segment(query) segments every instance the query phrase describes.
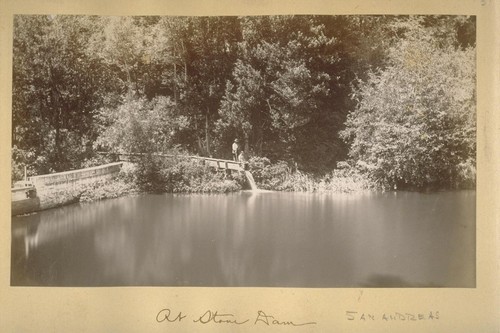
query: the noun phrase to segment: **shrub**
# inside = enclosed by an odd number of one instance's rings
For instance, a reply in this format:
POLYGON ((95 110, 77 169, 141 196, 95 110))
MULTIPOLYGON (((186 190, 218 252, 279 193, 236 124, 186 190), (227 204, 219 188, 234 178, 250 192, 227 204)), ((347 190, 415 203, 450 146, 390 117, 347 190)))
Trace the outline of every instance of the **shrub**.
POLYGON ((305 173, 299 170, 293 170, 285 161, 279 161, 273 165, 266 157, 252 157, 249 162, 250 168, 258 187, 261 189, 283 191, 312 192, 337 192, 341 193, 361 191, 378 188, 367 176, 362 174, 355 169, 351 167, 346 163, 339 163, 339 168, 322 176, 316 176, 312 174, 305 173))
POLYGON ((260 189, 271 190, 287 190, 282 187, 285 181, 287 176, 291 174, 291 170, 287 163, 283 161, 279 161, 275 164, 271 164, 270 160, 265 157, 254 156, 249 159, 249 170, 252 174, 257 185, 260 189))
POLYGON ((162 172, 163 177, 166 181, 166 189, 168 192, 181 193, 215 193, 236 191, 241 190, 242 186, 241 180, 239 176, 229 176, 223 171, 215 170, 204 165, 199 160, 184 158, 180 158, 173 161, 168 162, 162 172))
POLYGON ((180 156, 176 158, 165 158, 149 155, 141 159, 135 167, 127 166, 122 172, 124 178, 135 183, 140 191, 147 192, 199 193, 215 193, 237 191, 243 189, 244 179, 241 175, 227 175, 224 171, 216 170, 204 165, 201 161, 180 156))
POLYGON ((79 196, 79 202, 89 202, 93 201, 106 199, 111 198, 115 198, 129 194, 137 192, 137 189, 133 183, 125 181, 121 176, 119 176, 111 180, 101 180, 85 185, 81 186, 79 196))
POLYGON ((349 155, 356 163, 357 169, 368 175, 376 182, 387 187, 400 187, 419 188, 434 187, 451 188, 475 183, 476 128, 476 96, 475 49, 471 48, 462 49, 453 45, 441 46, 416 20, 409 20, 406 37, 398 41, 390 51, 387 66, 383 69, 369 72, 366 80, 358 82, 358 88, 352 93, 357 105, 347 118, 346 129, 340 134, 350 145, 349 155))
POLYGON ((24 167, 27 166, 27 170, 28 176, 34 175, 35 171, 33 168, 32 163, 35 159, 35 152, 21 149, 14 145, 11 152, 12 157, 11 158, 11 166, 12 170, 11 175, 11 179, 12 185, 16 181, 22 180, 24 177, 24 167))
POLYGON ((135 181, 140 191, 157 193, 165 191, 166 181, 164 176, 161 171, 161 164, 154 156, 150 154, 145 154, 139 161, 135 170, 135 181))

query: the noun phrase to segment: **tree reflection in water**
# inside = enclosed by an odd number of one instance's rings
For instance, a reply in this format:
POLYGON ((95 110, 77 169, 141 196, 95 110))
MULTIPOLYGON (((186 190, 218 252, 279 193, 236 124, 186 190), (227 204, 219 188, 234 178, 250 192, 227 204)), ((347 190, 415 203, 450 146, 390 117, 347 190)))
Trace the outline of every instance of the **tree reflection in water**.
POLYGON ((431 193, 392 193, 345 195, 257 192, 245 191, 226 195, 144 195, 69 206, 14 218, 12 224, 11 285, 95 286, 101 285, 204 286, 327 287, 430 287, 434 286, 457 287, 475 287, 475 192, 469 191, 431 193))

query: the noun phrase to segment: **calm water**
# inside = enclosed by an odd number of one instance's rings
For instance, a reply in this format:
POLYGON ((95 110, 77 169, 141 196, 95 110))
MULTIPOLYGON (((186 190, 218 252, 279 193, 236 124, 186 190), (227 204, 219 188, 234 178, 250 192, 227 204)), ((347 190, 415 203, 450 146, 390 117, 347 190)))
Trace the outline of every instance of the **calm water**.
POLYGON ((255 286, 278 287, 475 287, 475 191, 461 191, 426 194, 401 192, 354 195, 331 195, 284 193, 259 193, 245 192, 223 195, 147 195, 121 198, 86 204, 77 204, 12 219, 11 285, 74 286, 146 285, 151 286, 255 286))

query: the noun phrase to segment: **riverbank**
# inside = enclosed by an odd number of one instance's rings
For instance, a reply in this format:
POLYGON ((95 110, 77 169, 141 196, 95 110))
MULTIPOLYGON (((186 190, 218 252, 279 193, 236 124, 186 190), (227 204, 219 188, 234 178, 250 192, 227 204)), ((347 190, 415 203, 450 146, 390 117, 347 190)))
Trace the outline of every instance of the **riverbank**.
MULTIPOLYGON (((229 173, 211 168, 198 161, 180 157, 172 160, 150 159, 146 158, 130 163, 124 163, 119 173, 113 178, 104 179, 58 191, 50 194, 50 201, 54 203, 50 208, 57 207, 79 202, 87 203, 106 199, 150 193, 224 193, 237 192, 249 188, 245 176, 241 173, 229 173)), ((249 169, 255 180, 258 189, 279 192, 332 193, 343 194, 365 192, 383 192, 384 188, 354 169, 345 166, 322 175, 316 175, 293 169, 284 160, 272 163, 266 158, 254 157, 249 160, 249 169)))
POLYGON ((113 180, 95 182, 80 189, 79 202, 89 202, 99 200, 143 193, 223 193, 236 192, 246 188, 246 180, 244 176, 238 173, 228 174, 223 171, 212 169, 196 161, 181 158, 173 161, 154 160, 145 158, 135 164, 129 163, 124 164, 119 174, 113 180))
POLYGON ((249 162, 249 169, 253 176, 257 184, 259 189, 293 192, 307 192, 311 193, 318 192, 347 193, 382 190, 377 184, 373 183, 369 178, 361 174, 352 168, 347 168, 335 169, 323 175, 317 175, 306 173, 296 169, 294 171, 285 161, 279 161, 275 163, 271 163, 268 158, 258 157, 253 157, 249 162))
MULTIPOLYGON (((35 210, 58 207, 79 202, 88 202, 146 193, 223 193, 236 192, 249 188, 247 180, 243 174, 238 172, 228 172, 211 168, 195 160, 180 158, 167 160, 154 158, 150 156, 131 163, 124 163, 116 176, 60 188, 56 190, 43 192, 43 202, 50 202, 50 206, 46 204, 35 210)), ((321 177, 291 169, 284 161, 271 164, 267 158, 252 158, 249 162, 249 168, 254 177, 258 188, 264 190, 294 192, 310 192, 349 193, 376 190, 375 186, 365 177, 348 169, 335 170, 321 177)))
MULTIPOLYGON (((180 165, 172 169, 159 170, 159 174, 155 176, 157 183, 153 184, 152 180, 138 179, 138 169, 131 165, 126 165, 121 173, 113 179, 105 181, 98 181, 84 186, 67 194, 73 198, 73 202, 89 202, 145 193, 224 193, 237 192, 247 188, 246 181, 243 175, 228 176, 223 172, 215 172, 207 168, 201 167, 189 163, 180 165), (161 181, 157 177, 162 177, 161 181)), ((258 189, 287 192, 330 193, 349 193, 376 190, 375 186, 359 174, 350 174, 344 171, 335 170, 322 177, 318 177, 298 171, 277 173, 283 166, 279 164, 259 171, 253 170, 258 189)))
MULTIPOLYGON (((134 164, 126 163, 116 178, 110 181, 93 183, 84 188, 80 196, 80 201, 86 202, 140 193, 223 193, 236 192, 248 188, 247 180, 243 174, 218 171, 192 160, 180 158, 176 160, 158 160, 145 158, 134 164)), ((273 164, 266 158, 257 157, 249 160, 249 169, 255 180, 258 189, 274 191, 297 192, 316 192, 349 193, 381 190, 366 177, 350 169, 336 169, 322 176, 318 176, 291 169, 286 163, 281 161, 273 164)))

